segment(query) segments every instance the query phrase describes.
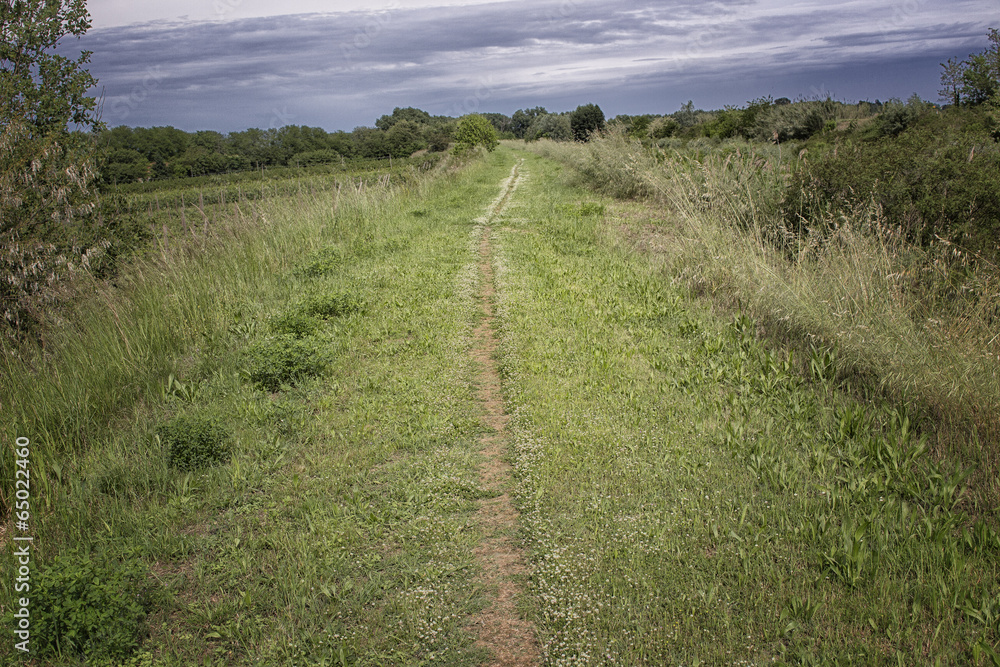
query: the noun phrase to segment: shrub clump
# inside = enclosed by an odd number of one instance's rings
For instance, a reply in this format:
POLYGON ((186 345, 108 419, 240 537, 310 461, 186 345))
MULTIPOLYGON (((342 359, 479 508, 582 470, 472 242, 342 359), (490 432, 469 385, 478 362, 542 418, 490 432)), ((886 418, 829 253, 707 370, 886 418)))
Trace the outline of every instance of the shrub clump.
POLYGON ((307 313, 300 310, 292 310, 274 318, 269 322, 271 331, 277 334, 290 335, 298 339, 313 335, 317 332, 321 325, 318 320, 307 313))
POLYGON ((69 554, 56 558, 50 565, 41 567, 33 582, 32 611, 32 648, 40 656, 73 655, 85 657, 89 661, 126 661, 139 647, 146 633, 145 618, 152 606, 153 590, 148 584, 145 567, 139 561, 117 562, 93 560, 89 555, 69 554))
POLYGON ((225 461, 229 455, 230 436, 227 430, 221 426, 215 418, 182 414, 159 426, 156 432, 168 449, 168 465, 179 470, 188 471, 212 466, 225 461))
POLYGON ((351 294, 325 294, 309 297, 303 305, 303 310, 307 315, 324 319, 329 319, 351 314, 361 310, 361 302, 351 294))
POLYGON ((303 378, 318 375, 323 371, 327 363, 327 358, 321 352, 317 341, 311 338, 299 339, 289 334, 281 334, 250 347, 247 353, 248 366, 247 375, 251 382, 268 391, 278 391, 282 385, 293 385, 303 378))
MULTIPOLYGON (((787 225, 793 230, 803 218, 810 226, 827 214, 843 214, 871 202, 879 206, 892 226, 900 229, 911 242, 926 246, 939 236, 956 242, 995 263, 1000 261, 1000 250, 996 242, 1000 229, 1000 194, 996 186, 995 175, 1000 167, 1000 149, 989 134, 993 127, 990 119, 978 111, 961 109, 944 112, 927 112, 892 138, 883 135, 872 141, 848 142, 812 161, 792 178, 781 207, 787 225)), ((892 134, 904 122, 894 116, 889 125, 875 127, 879 135, 892 134)))
POLYGON ((310 278, 317 278, 332 274, 336 272, 342 268, 344 263, 343 251, 337 246, 330 246, 320 250, 311 257, 307 262, 295 269, 294 273, 300 276, 310 278))

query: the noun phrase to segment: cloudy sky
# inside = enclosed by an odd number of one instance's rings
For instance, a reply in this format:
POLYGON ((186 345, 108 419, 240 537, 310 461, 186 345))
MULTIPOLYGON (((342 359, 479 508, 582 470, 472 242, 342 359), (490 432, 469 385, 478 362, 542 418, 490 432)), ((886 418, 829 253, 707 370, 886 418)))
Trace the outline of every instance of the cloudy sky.
POLYGON ((673 112, 689 99, 702 109, 743 104, 759 96, 810 98, 830 96, 845 101, 904 98, 915 92, 925 99, 936 100, 941 62, 950 57, 964 58, 985 48, 987 27, 1000 27, 998 0, 715 0, 641 0, 620 2, 581 0, 397 0, 321 2, 317 0, 88 0, 94 27, 80 40, 65 40, 61 48, 93 50, 90 71, 101 81, 95 93, 104 97, 103 118, 110 126, 172 125, 185 130, 212 129, 224 132, 296 124, 322 127, 330 131, 368 125, 397 106, 415 106, 434 114, 457 116, 474 111, 511 113, 519 108, 543 106, 550 111, 572 110, 582 103, 599 103, 606 115, 673 112))

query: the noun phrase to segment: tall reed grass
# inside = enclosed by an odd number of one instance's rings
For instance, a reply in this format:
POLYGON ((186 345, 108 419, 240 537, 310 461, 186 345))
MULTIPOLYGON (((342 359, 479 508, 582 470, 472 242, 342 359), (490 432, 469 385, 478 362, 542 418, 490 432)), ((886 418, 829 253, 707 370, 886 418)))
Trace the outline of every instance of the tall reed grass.
POLYGON ((621 198, 638 198, 654 203, 665 222, 639 233, 655 238, 659 259, 673 279, 734 309, 745 310, 757 320, 763 333, 804 350, 829 349, 836 357, 839 377, 858 388, 905 404, 932 421, 939 434, 938 455, 950 455, 979 467, 977 488, 994 502, 1000 498, 998 443, 1000 427, 1000 270, 943 240, 928 248, 908 244, 896 227, 872 202, 859 205, 848 215, 826 215, 823 219, 803 220, 801 229, 789 230, 777 210, 791 173, 803 156, 789 147, 727 143, 708 151, 651 149, 612 132, 585 145, 540 141, 527 148, 571 166, 579 179, 605 194, 621 198))

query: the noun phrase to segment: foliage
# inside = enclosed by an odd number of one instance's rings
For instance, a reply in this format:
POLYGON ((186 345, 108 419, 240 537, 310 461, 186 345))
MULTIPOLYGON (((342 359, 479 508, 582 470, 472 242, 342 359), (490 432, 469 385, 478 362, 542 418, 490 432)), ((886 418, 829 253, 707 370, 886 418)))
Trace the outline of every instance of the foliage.
POLYGON ((219 464, 227 460, 230 452, 230 435, 217 418, 210 416, 181 414, 157 427, 156 431, 161 441, 167 448, 167 466, 183 471, 197 470, 219 464))
POLYGON ((32 581, 32 623, 31 630, 32 648, 39 656, 50 658, 60 655, 79 655, 92 662, 103 660, 122 661, 130 657, 140 646, 147 632, 145 622, 147 613, 152 607, 152 594, 145 567, 137 560, 117 562, 107 558, 95 558, 90 555, 71 552, 57 557, 49 564, 41 567, 32 581))
POLYGON ((1000 93, 1000 32, 995 28, 990 28, 987 34, 989 45, 985 50, 977 54, 971 54, 967 60, 961 61, 953 58, 941 64, 942 70, 940 78, 942 87, 939 91, 939 99, 944 102, 956 106, 963 104, 970 106, 977 106, 985 104, 1000 93))
POLYGON ((782 207, 787 223, 793 228, 799 227, 804 216, 807 227, 824 215, 833 212, 845 212, 870 200, 879 207, 891 224, 898 226, 912 241, 926 245, 938 236, 947 238, 996 262, 1000 257, 996 242, 1000 229, 1000 197, 994 177, 1000 167, 1000 151, 990 136, 993 121, 981 110, 950 109, 945 112, 926 112, 922 115, 909 105, 890 105, 877 124, 878 136, 886 137, 873 141, 848 143, 809 162, 790 182, 782 207))
MULTIPOLYGON (((88 270, 103 278, 116 272, 120 260, 142 244, 148 233, 134 216, 110 216, 109 204, 98 197, 95 146, 91 136, 81 130, 99 131, 102 127, 95 113, 96 101, 85 94, 96 82, 84 67, 89 62, 90 52, 83 52, 75 61, 53 53, 64 36, 80 36, 89 28, 89 18, 82 0, 47 2, 35 0, 0 5, 0 29, 5 37, 0 50, 0 258, 0 294, 3 316, 0 326, 6 336, 19 339, 34 332, 47 311, 66 300, 73 290, 71 277, 88 270)), ((145 175, 148 166, 135 151, 116 152, 116 169, 109 172, 107 178, 133 179, 145 175)))
POLYGON ((279 315, 270 320, 269 325, 270 330, 276 334, 290 335, 298 339, 313 335, 319 331, 321 323, 318 319, 299 309, 293 309, 279 315))
POLYGON ((327 365, 327 357, 316 340, 311 338, 297 338, 292 334, 279 334, 248 347, 246 354, 247 376, 252 383, 267 391, 276 392, 284 385, 293 385, 305 378, 321 374, 327 365))
POLYGON ((357 297, 348 293, 328 293, 309 297, 303 304, 303 311, 312 316, 327 319, 349 315, 360 311, 362 307, 357 297))
POLYGON ((567 114, 545 114, 535 118, 524 137, 525 141, 535 141, 546 138, 556 141, 569 141, 573 139, 572 129, 570 119, 567 114))
POLYGON ((495 128, 486 118, 478 114, 470 114, 461 118, 454 135, 456 152, 462 152, 470 150, 477 146, 483 146, 488 152, 492 152, 499 144, 499 139, 495 128))
POLYGON ((97 130, 101 125, 94 112, 96 101, 85 93, 97 83, 85 68, 91 53, 83 52, 76 61, 53 53, 57 45, 66 35, 82 36, 90 26, 89 19, 83 0, 57 2, 29 1, 0 4, 0 30, 5 38, 0 45, 0 233, 8 237, 13 233, 26 240, 44 239, 51 228, 70 223, 90 212, 94 204, 92 148, 88 138, 80 132, 69 132, 68 124, 97 130))
POLYGON ((322 150, 308 151, 294 155, 289 162, 297 166, 312 166, 320 164, 329 164, 340 163, 344 161, 344 156, 332 149, 320 149, 322 150))
POLYGON ((650 137, 654 140, 659 140, 669 138, 675 135, 680 129, 680 124, 673 118, 669 116, 665 116, 654 120, 651 124, 650 129, 650 137))
POLYGON ((427 143, 423 138, 420 132, 420 127, 411 121, 403 120, 394 124, 385 134, 385 145, 389 155, 397 158, 410 156, 415 152, 427 147, 427 143))
POLYGON ((359 127, 350 132, 328 132, 320 128, 293 125, 265 130, 254 128, 223 135, 217 132, 184 132, 173 127, 131 128, 122 126, 101 132, 96 138, 101 151, 100 170, 104 184, 119 184, 144 180, 223 174, 267 167, 331 164, 354 158, 384 159, 405 157, 425 148, 440 152, 446 149, 454 130, 455 120, 411 108, 397 109, 390 115, 384 115, 376 121, 376 127, 359 127))
POLYGON ((579 106, 570 115, 570 124, 573 134, 573 138, 577 141, 588 141, 593 133, 602 131, 605 126, 605 117, 603 111, 594 103, 579 106))
POLYGON ((382 115, 375 123, 375 127, 383 131, 387 131, 400 122, 405 122, 415 125, 427 124, 431 122, 432 118, 428 112, 412 107, 403 108, 395 107, 391 115, 382 115))
POLYGON ((754 125, 750 133, 756 140, 782 143, 792 140, 804 140, 822 131, 828 121, 835 120, 840 105, 829 98, 822 101, 806 101, 782 105, 774 105, 761 109, 754 119, 754 125))
POLYGON ((745 108, 728 107, 717 113, 716 117, 710 122, 702 125, 705 136, 725 139, 738 136, 748 140, 756 133, 758 118, 772 106, 772 100, 768 98, 760 98, 749 102, 745 108))
POLYGON ((516 139, 525 139, 531 126, 538 117, 549 115, 544 107, 539 106, 528 109, 519 109, 515 111, 511 118, 511 131, 516 139))
POLYGON ((905 104, 898 100, 893 99, 886 102, 883 106, 882 113, 876 118, 876 131, 883 136, 895 137, 912 125, 919 118, 921 114, 929 109, 930 105, 923 101, 915 94, 909 98, 905 104))

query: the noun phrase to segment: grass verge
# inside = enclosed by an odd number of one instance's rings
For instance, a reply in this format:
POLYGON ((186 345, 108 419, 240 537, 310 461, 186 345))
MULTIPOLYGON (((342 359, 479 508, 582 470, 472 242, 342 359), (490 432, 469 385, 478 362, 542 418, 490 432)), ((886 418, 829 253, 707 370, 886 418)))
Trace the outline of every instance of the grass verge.
POLYGON ((968 470, 956 462, 937 462, 926 456, 927 441, 915 430, 909 414, 878 400, 861 401, 839 390, 834 363, 821 352, 806 360, 807 375, 792 353, 769 348, 756 339, 757 323, 747 316, 721 320, 666 278, 659 262, 636 253, 607 217, 614 203, 560 183, 561 166, 529 156, 526 181, 496 237, 501 369, 507 394, 518 502, 533 569, 526 611, 539 629, 545 664, 922 664, 986 664, 998 641, 998 535, 995 522, 967 493, 968 470))
MULTIPOLYGON (((480 490, 478 438, 483 429, 469 352, 476 307, 478 259, 468 243, 475 222, 513 162, 509 155, 497 155, 402 190, 365 189, 333 199, 327 192, 262 202, 204 247, 177 244, 112 286, 94 286, 95 294, 54 329, 40 354, 4 357, 5 436, 32 438, 34 581, 51 589, 50 582, 84 581, 81 624, 104 617, 88 602, 90 574, 125 567, 146 577, 140 610, 126 598, 121 605, 135 611, 135 636, 120 641, 117 655, 98 655, 93 643, 64 641, 44 655, 35 653, 35 664, 308 664, 313 665, 478 664, 484 656, 467 627, 470 616, 485 604, 472 552, 481 539, 475 516, 480 490), (96 569, 64 571, 75 555, 86 556, 96 569)), ((2 610, 8 623, 14 606, 10 546, 3 562, 2 610)), ((8 642, 0 650, 5 660, 20 657, 8 642)))

